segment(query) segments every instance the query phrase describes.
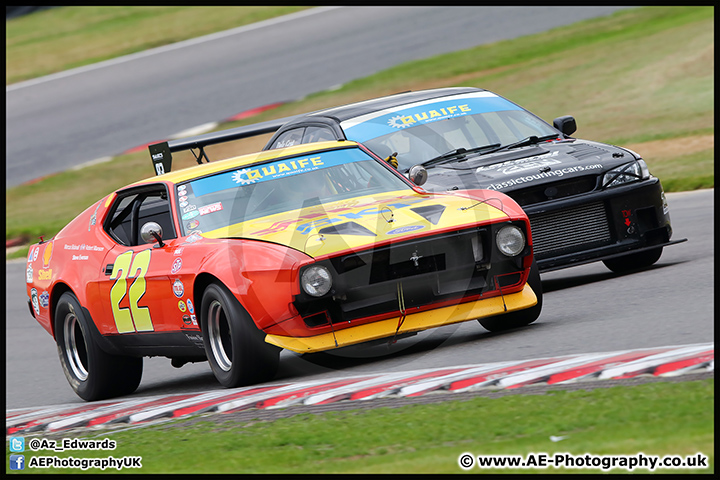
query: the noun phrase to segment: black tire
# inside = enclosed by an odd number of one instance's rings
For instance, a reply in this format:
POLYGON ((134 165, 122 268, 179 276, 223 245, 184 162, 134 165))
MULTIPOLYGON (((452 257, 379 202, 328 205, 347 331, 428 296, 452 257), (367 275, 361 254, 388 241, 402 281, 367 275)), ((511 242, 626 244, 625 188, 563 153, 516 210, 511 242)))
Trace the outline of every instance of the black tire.
POLYGON ((609 259, 603 261, 607 268, 616 273, 624 273, 649 267, 658 261, 662 254, 663 246, 655 249, 625 255, 609 259))
POLYGON ((201 307, 201 326, 206 354, 212 370, 217 379, 223 386, 231 388, 259 383, 272 379, 278 371, 279 355, 281 349, 264 341, 265 334, 257 327, 248 313, 223 284, 211 283, 203 293, 201 307))
POLYGON ((492 332, 497 332, 528 325, 534 322, 540 316, 543 301, 542 286, 538 267, 534 259, 528 279, 528 283, 537 297, 538 301, 536 305, 527 309, 491 317, 478 319, 479 323, 486 329, 492 332))
POLYGON ((78 396, 88 401, 100 400, 129 394, 135 391, 139 385, 142 377, 143 364, 142 357, 119 356, 108 354, 99 347, 92 337, 90 322, 73 293, 66 292, 61 295, 55 310, 55 335, 61 366, 69 383, 78 396))

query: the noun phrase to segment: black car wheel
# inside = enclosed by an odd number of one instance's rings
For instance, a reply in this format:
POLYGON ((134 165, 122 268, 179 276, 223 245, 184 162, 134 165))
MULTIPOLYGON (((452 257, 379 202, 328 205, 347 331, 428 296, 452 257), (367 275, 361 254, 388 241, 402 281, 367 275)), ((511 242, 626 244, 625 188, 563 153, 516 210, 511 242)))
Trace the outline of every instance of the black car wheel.
POLYGON ((102 350, 92 338, 89 321, 86 317, 77 299, 72 293, 66 292, 59 299, 55 312, 55 337, 62 368, 69 383, 78 396, 88 401, 99 400, 129 394, 135 391, 140 384, 143 366, 142 357, 135 357, 111 355, 102 350))
POLYGON ((663 247, 659 247, 659 248, 636 253, 633 253, 609 259, 603 261, 607 268, 616 273, 624 273, 649 267, 658 261, 662 254, 663 247))
POLYGON ((229 388, 254 384, 272 379, 278 370, 280 349, 263 341, 265 334, 256 326, 250 316, 234 296, 222 284, 214 283, 209 285, 203 294, 201 309, 201 325, 206 354, 213 372, 219 382, 224 386, 229 388))
POLYGON ((540 315, 542 308, 543 299, 542 290, 542 285, 537 264, 533 261, 528 279, 528 283, 537 297, 538 301, 536 305, 527 309, 487 318, 478 319, 479 323, 486 329, 492 332, 497 332, 528 325, 534 322, 540 315))

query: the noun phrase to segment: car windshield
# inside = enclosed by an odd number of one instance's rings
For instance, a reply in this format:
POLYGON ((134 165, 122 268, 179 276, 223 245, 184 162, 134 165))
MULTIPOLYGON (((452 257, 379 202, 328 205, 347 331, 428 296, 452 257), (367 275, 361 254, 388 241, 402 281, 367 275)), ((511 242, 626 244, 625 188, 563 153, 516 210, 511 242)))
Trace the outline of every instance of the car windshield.
POLYGON ((410 185, 391 173, 381 164, 358 147, 315 152, 309 155, 290 157, 227 171, 181 184, 176 187, 179 215, 184 235, 205 232, 261 217, 311 206, 367 195, 410 189, 410 185))
POLYGON ((373 113, 345 121, 341 124, 348 138, 362 143, 384 159, 396 151, 400 170, 405 171, 415 164, 420 164, 458 149, 470 150, 479 147, 509 145, 532 136, 547 137, 558 133, 555 129, 534 115, 511 102, 490 92, 479 92, 426 101, 373 113))

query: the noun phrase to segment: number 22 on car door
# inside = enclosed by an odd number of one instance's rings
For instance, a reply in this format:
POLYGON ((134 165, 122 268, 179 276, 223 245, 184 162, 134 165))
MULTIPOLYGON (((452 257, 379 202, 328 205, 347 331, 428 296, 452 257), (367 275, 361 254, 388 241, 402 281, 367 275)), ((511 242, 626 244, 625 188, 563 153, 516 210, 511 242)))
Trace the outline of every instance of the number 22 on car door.
POLYGON ((113 319, 118 333, 144 332, 155 331, 149 306, 141 306, 142 300, 147 291, 147 282, 146 278, 152 257, 152 249, 145 249, 137 252, 130 250, 123 252, 115 258, 110 277, 112 284, 109 294, 109 298, 113 319))

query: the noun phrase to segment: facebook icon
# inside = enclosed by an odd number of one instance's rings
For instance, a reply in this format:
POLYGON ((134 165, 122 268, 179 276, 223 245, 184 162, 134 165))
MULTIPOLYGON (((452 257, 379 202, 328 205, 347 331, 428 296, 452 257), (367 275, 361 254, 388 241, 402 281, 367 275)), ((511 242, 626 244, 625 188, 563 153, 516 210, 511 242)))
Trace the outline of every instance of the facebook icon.
POLYGON ((25 459, 24 455, 11 455, 10 458, 10 469, 13 470, 24 470, 25 466, 25 459))

